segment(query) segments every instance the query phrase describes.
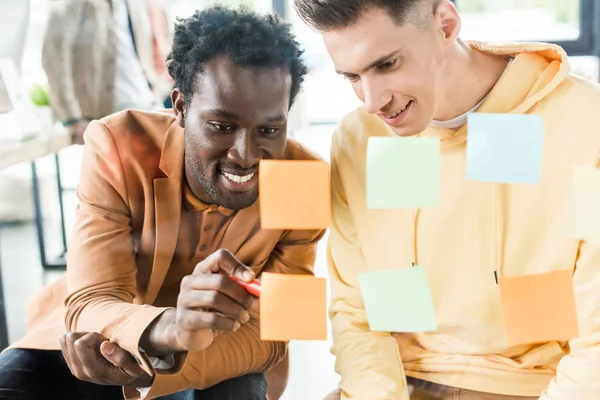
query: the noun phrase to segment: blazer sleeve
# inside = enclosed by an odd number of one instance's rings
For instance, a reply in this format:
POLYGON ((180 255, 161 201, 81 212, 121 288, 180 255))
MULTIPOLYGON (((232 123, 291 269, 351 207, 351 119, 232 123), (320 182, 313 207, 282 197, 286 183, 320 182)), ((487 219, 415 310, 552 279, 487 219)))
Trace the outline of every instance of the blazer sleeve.
MULTIPOLYGON (((242 326, 238 331, 223 333, 215 337, 214 341, 206 350, 199 352, 189 352, 183 372, 188 385, 177 389, 181 390, 189 388, 204 389, 226 380, 239 376, 255 373, 264 373, 277 364, 285 357, 287 350, 287 342, 264 341, 260 340, 260 327, 259 316, 256 310, 251 310, 251 320, 242 326)), ((325 231, 287 231, 283 236, 271 254, 263 271, 290 274, 312 274, 316 255, 317 245, 325 231)), ((143 398, 137 390, 129 388, 125 390, 126 399, 154 398, 168 394, 172 392, 172 375, 157 374, 154 382, 149 391, 144 393, 143 398)))
POLYGON ((151 364, 146 356, 140 353, 138 344, 141 336, 150 323, 167 309, 133 303, 136 293, 136 275, 137 271, 131 234, 131 221, 125 177, 118 150, 111 134, 105 125, 94 120, 85 132, 86 141, 83 158, 80 183, 77 192, 79 203, 76 213, 76 222, 70 239, 67 264, 66 328, 70 332, 98 332, 131 353, 149 374, 154 374, 151 364))

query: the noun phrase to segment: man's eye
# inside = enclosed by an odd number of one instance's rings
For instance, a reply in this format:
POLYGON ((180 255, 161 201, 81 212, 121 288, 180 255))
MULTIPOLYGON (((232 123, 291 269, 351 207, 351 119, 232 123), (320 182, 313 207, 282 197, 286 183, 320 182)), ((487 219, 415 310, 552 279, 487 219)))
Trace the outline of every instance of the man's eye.
POLYGON ((210 124, 217 130, 223 132, 231 131, 234 130, 234 127, 230 125, 218 123, 214 123, 214 122, 210 124))
POLYGON ((359 78, 359 76, 354 74, 344 74, 344 77, 350 81, 353 82, 357 81, 359 78))
POLYGON ((394 60, 388 61, 377 66, 378 69, 384 71, 389 69, 395 65, 396 61, 395 58, 394 60))
POLYGON ((279 128, 259 128, 259 131, 261 134, 272 135, 278 132, 279 132, 279 128))

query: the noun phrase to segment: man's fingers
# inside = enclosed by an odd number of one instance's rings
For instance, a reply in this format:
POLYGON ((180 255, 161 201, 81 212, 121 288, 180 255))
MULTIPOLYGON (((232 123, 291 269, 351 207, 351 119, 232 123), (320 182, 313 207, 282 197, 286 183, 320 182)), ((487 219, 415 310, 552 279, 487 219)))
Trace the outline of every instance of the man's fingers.
POLYGON ((229 250, 224 249, 220 249, 210 255, 196 266, 193 275, 216 273, 223 272, 228 275, 233 275, 246 282, 252 281, 255 277, 254 272, 238 260, 229 250))
POLYGON ((79 339, 73 344, 77 355, 84 369, 86 375, 95 379, 104 379, 108 369, 111 366, 109 362, 102 357, 99 350, 101 343, 107 340, 106 338, 96 333, 88 333, 79 339))
POLYGON ((79 333, 68 333, 65 338, 65 342, 68 356, 68 360, 66 357, 65 359, 73 375, 77 378, 81 380, 88 380, 89 378, 86 374, 85 369, 78 355, 75 345, 76 341, 80 338, 86 334, 79 333))
POLYGON ((97 333, 92 332, 90 333, 76 333, 79 337, 75 340, 76 348, 82 347, 80 348, 94 348, 94 349, 99 347, 101 343, 108 340, 107 338, 97 333))
MULTIPOLYGON (((216 290, 191 290, 181 294, 178 304, 187 309, 209 309, 232 319, 237 320, 241 323, 247 322, 250 317, 249 313, 245 306, 239 303, 228 296, 216 290)), ((243 294, 248 296, 251 302, 251 295, 243 294)), ((242 302, 247 303, 246 298, 242 302)))
POLYGON ((130 353, 112 342, 107 341, 100 344, 100 351, 104 358, 110 362, 113 366, 122 370, 128 375, 134 378, 136 378, 146 373, 138 364, 130 353))
POLYGON ((66 358, 68 355, 68 350, 66 342, 66 335, 68 334, 62 334, 59 338, 60 347, 64 357, 66 358))
POLYGON ((252 298, 252 302, 249 308, 250 311, 256 314, 260 314, 259 307, 259 302, 257 298, 252 298))
MULTIPOLYGON (((188 310, 184 313, 178 313, 177 318, 177 324, 182 330, 183 336, 187 331, 192 335, 201 330, 208 329, 215 331, 220 331, 224 332, 235 331, 241 327, 241 324, 237 321, 228 317, 220 315, 216 313, 192 310, 188 310)), ((181 338, 186 342, 187 338, 181 338)))
MULTIPOLYGON (((199 291, 214 291, 222 293, 230 298, 242 306, 247 309, 251 306, 253 298, 245 289, 228 277, 224 275, 213 274, 211 275, 189 275, 184 277, 181 283, 181 289, 178 301, 178 305, 185 307, 188 307, 186 305, 181 303, 181 300, 186 298, 188 292, 199 291)), ((210 306, 213 304, 207 304, 210 306)))
POLYGON ((72 367, 71 364, 72 364, 71 357, 69 349, 67 342, 67 335, 69 334, 64 334, 59 337, 59 341, 61 348, 62 353, 66 363, 70 370, 73 375, 75 376, 75 372, 72 367))

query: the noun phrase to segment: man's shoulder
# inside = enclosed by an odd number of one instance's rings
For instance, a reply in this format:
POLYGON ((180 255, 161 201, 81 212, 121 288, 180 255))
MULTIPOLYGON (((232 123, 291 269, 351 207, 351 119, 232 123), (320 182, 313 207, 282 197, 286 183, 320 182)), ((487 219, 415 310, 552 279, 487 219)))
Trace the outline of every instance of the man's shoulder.
POLYGON ((599 119, 600 115, 597 111, 600 104, 600 84, 591 81, 585 78, 572 74, 570 74, 556 89, 552 91, 548 97, 551 101, 564 102, 568 104, 571 111, 581 110, 585 112, 591 108, 594 112, 589 116, 599 119))
POLYGON ((572 73, 570 73, 563 82, 563 84, 570 85, 572 86, 570 87, 579 91, 588 92, 592 95, 596 96, 600 95, 600 84, 582 76, 572 73))
POLYGON ((600 123, 600 84, 591 81, 575 75, 569 75, 545 100, 544 114, 556 124, 556 115, 560 116, 560 126, 564 125, 569 126, 572 131, 571 136, 576 134, 578 140, 582 141, 582 145, 590 145, 594 143, 600 144, 600 135, 597 134, 600 123), (591 140, 591 142, 586 142, 585 138, 591 140))
POLYGON ((135 110, 128 110, 112 114, 99 120, 112 139, 122 158, 128 156, 139 158, 145 155, 147 156, 155 152, 162 153, 167 134, 175 122, 175 117, 170 110, 152 112, 135 110))
POLYGON ((332 157, 342 152, 347 152, 354 153, 358 150, 366 148, 369 137, 376 136, 385 136, 389 135, 389 127, 377 116, 369 113, 361 106, 350 112, 343 117, 337 127, 332 140, 332 157))
MULTIPOLYGON (((129 177, 137 176, 143 180, 156 178, 162 175, 160 171, 161 160, 165 147, 176 149, 177 145, 175 136, 172 140, 166 140, 169 133, 174 127, 181 129, 175 122, 175 116, 167 110, 163 112, 149 112, 133 110, 127 110, 110 115, 97 121, 93 121, 85 134, 86 147, 90 146, 90 150, 102 156, 106 162, 114 163, 118 162, 129 177)), ((172 156, 177 156, 180 152, 174 151, 172 156)))
POLYGON ((127 135, 133 134, 137 135, 144 134, 152 136, 162 133, 163 137, 170 126, 175 120, 175 116, 171 109, 156 111, 128 110, 115 113, 98 120, 103 124, 112 132, 127 135))

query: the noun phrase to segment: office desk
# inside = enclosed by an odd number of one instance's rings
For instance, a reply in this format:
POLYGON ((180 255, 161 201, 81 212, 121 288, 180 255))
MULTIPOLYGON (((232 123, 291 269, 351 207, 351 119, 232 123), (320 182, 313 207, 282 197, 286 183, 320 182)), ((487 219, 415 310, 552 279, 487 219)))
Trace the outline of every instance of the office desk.
MULTIPOLYGON (((62 195, 62 186, 60 175, 59 151, 72 145, 72 141, 70 135, 66 129, 56 127, 34 137, 17 142, 0 142, 0 169, 22 163, 30 163, 32 175, 32 186, 36 227, 41 264, 44 269, 59 269, 64 268, 66 264, 64 260, 66 253, 66 233, 62 195), (57 260, 50 261, 46 254, 39 184, 36 164, 37 160, 48 155, 53 155, 56 172, 58 196, 60 211, 62 234, 63 252, 57 260)), ((1 273, 1 252, 0 255, 0 350, 8 346, 8 337, 4 297, 1 273)))

